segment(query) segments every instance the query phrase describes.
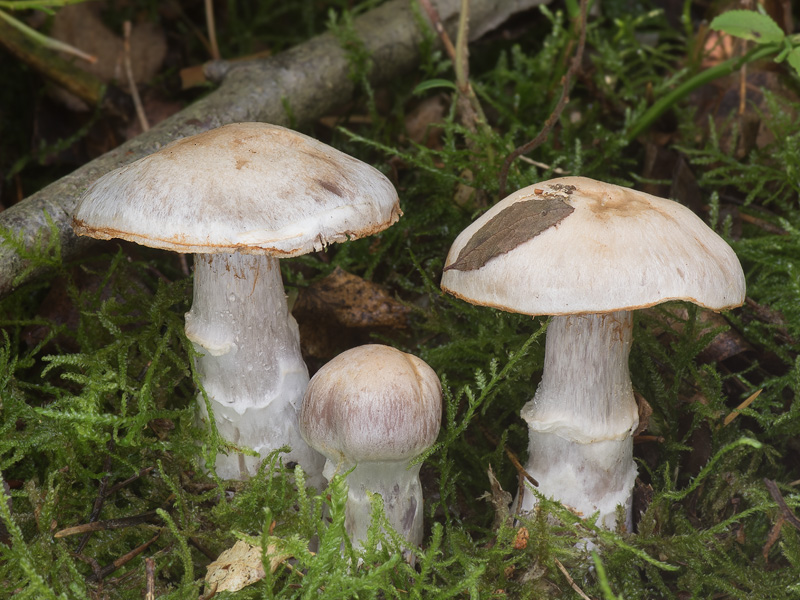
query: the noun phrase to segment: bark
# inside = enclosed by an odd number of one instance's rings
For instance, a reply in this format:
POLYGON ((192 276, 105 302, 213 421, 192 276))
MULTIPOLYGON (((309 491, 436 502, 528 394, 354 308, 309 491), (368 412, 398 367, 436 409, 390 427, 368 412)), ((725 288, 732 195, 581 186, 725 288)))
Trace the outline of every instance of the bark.
MULTIPOLYGON (((47 215, 53 220, 59 232, 62 258, 68 260, 76 257, 98 242, 87 238, 77 238, 71 228, 71 214, 81 194, 91 182, 107 172, 156 151, 169 142, 232 122, 261 121, 286 126, 302 126, 348 101, 355 91, 356 85, 350 77, 347 53, 332 34, 326 33, 282 53, 265 59, 230 66, 219 88, 212 93, 112 151, 101 156, 8 209, 0 214, 0 228, 5 235, 22 236, 29 248, 48 235, 47 215)), ((434 39, 435 33, 415 3, 409 0, 393 0, 354 19, 354 27, 365 48, 372 56, 373 70, 369 78, 373 85, 379 85, 414 67, 418 62, 421 42, 428 36, 434 39)), ((505 21, 509 16, 548 0, 470 0, 472 40, 505 21)), ((42 274, 41 269, 28 270, 29 265, 9 244, 0 245, 0 296, 7 294, 20 284, 42 274)), ((458 21, 459 0, 438 0, 435 4, 446 29, 454 31, 458 21)))

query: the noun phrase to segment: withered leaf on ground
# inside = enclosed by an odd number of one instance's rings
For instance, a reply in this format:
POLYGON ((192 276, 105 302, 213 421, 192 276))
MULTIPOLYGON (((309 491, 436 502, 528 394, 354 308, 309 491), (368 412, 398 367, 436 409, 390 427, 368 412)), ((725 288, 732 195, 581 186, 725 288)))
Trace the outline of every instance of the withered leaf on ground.
POLYGON ((490 219, 484 226, 479 229, 462 249, 454 262, 444 270, 454 269, 463 271, 476 270, 482 267, 491 259, 510 251, 557 224, 572 213, 574 209, 559 196, 545 195, 513 204, 490 219))
POLYGON ((374 332, 386 332, 407 327, 410 309, 394 298, 381 285, 366 281, 337 267, 330 275, 301 290, 292 311, 299 324, 302 349, 305 356, 326 360, 352 346, 370 342, 369 335, 374 332))
MULTIPOLYGON (((233 547, 221 553, 217 560, 208 565, 205 580, 208 586, 212 586, 217 583, 216 592, 229 591, 237 591, 266 577, 262 562, 262 554, 261 547, 248 544, 240 540, 235 543, 233 547)), ((291 556, 287 553, 277 553, 277 548, 273 545, 269 545, 267 551, 271 572, 275 571, 280 564, 291 556)))

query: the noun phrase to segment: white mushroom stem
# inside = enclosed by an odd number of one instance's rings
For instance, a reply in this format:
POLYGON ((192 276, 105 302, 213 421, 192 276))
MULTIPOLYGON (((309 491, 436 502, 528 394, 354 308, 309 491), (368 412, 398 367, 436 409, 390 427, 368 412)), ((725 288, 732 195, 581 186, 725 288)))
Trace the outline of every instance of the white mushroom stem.
MULTIPOLYGON (((282 460, 298 462, 308 474, 310 485, 322 485, 321 472, 323 457, 308 446, 299 433, 297 415, 309 378, 300 350, 298 327, 287 306, 278 259, 265 255, 235 254, 197 254, 195 260, 193 306, 186 316, 185 332, 202 356, 196 359, 196 366, 211 405, 218 431, 225 440, 254 449, 262 457, 286 444, 292 449, 282 460)), ((255 473, 262 459, 235 453, 217 457, 216 472, 222 478, 245 478, 255 473)), ((203 396, 198 394, 200 419, 208 419, 208 414, 203 396)))
MULTIPOLYGON (((347 475, 348 493, 345 521, 345 529, 354 546, 366 539, 371 520, 371 504, 368 492, 382 495, 385 514, 390 525, 413 547, 421 545, 423 536, 423 498, 419 475, 421 463, 410 467, 408 461, 362 461, 347 475)), ((323 473, 330 480, 335 474, 346 472, 353 466, 337 465, 327 460, 323 473)))
MULTIPOLYGON (((632 339, 632 317, 630 312, 603 313, 553 317, 548 328, 543 376, 534 398, 524 406, 521 414, 529 426, 529 457, 526 469, 539 483, 538 491, 578 510, 587 517, 599 510, 598 524, 612 529, 616 523, 616 507, 621 504, 625 511, 625 525, 631 530, 631 496, 636 474, 632 453, 632 434, 638 423, 638 413, 630 379, 628 360, 632 339)), ((536 501, 534 495, 525 493, 522 504, 522 510, 530 510, 536 501)))

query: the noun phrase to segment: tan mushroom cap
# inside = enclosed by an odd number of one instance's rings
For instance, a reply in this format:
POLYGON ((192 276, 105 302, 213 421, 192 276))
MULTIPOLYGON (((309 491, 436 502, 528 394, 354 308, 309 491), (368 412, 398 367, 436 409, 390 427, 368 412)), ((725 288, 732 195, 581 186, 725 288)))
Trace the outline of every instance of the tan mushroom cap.
POLYGON ((679 203, 629 189, 580 177, 564 177, 536 184, 520 190, 502 200, 464 230, 454 242, 447 257, 446 266, 452 265, 473 235, 491 219, 512 205, 539 197, 559 198, 575 210, 559 222, 507 252, 489 259, 482 267, 471 270, 447 269, 443 275, 441 285, 443 290, 472 303, 525 314, 558 315, 634 310, 673 300, 685 300, 710 309, 719 310, 742 305, 745 295, 745 279, 740 263, 730 246, 689 209, 679 203))
POLYGON ((335 462, 343 458, 353 461, 392 461, 407 460, 417 456, 436 441, 441 423, 442 395, 439 378, 430 366, 417 357, 387 346, 371 344, 347 350, 330 361, 317 372, 309 383, 299 416, 301 434, 311 446, 335 462))
POLYGON ((78 203, 72 222, 77 234, 103 239, 120 238, 151 247, 189 253, 240 253, 298 256, 328 245, 377 233, 394 223, 401 214, 395 188, 380 171, 314 139, 285 128, 263 123, 234 123, 174 142, 157 152, 104 175, 89 187, 78 203))

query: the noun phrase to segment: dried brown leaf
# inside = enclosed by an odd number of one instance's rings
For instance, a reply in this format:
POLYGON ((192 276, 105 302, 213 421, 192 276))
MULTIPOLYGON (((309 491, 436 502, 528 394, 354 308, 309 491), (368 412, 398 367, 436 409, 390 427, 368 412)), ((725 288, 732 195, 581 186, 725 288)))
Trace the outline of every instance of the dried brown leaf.
POLYGON ((463 271, 478 270, 490 260, 510 251, 557 224, 573 212, 574 208, 565 202, 562 196, 543 194, 529 200, 518 202, 513 204, 490 219, 484 226, 479 229, 461 250, 456 260, 444 270, 455 269, 463 271))

